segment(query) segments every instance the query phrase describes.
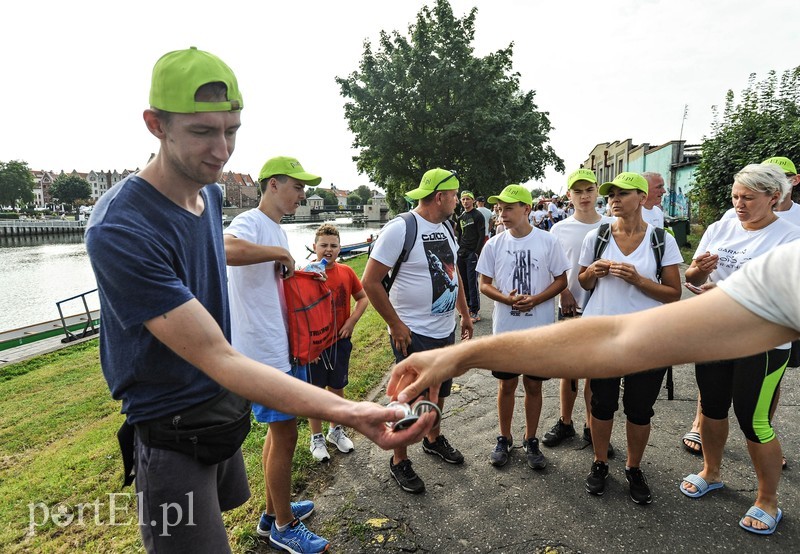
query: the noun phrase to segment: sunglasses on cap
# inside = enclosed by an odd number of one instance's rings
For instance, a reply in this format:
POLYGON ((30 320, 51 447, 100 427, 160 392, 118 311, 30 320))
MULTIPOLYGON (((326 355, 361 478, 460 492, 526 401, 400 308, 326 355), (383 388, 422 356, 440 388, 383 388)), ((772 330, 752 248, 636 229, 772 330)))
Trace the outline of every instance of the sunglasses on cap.
POLYGON ((436 192, 436 191, 440 185, 448 181, 453 178, 458 178, 456 172, 452 170, 447 170, 450 171, 450 175, 445 178, 435 185, 435 186, 432 191, 432 192, 436 192))

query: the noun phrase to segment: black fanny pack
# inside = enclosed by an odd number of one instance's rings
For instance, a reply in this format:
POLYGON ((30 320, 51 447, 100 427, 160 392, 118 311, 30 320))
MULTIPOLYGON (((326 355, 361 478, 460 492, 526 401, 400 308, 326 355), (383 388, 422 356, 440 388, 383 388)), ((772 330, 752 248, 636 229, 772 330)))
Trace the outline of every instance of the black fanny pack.
POLYGON ((251 402, 223 388, 219 394, 205 402, 190 407, 179 413, 134 425, 142 443, 149 447, 176 451, 190 456, 204 464, 212 465, 228 459, 237 452, 250 430, 250 418, 251 402))

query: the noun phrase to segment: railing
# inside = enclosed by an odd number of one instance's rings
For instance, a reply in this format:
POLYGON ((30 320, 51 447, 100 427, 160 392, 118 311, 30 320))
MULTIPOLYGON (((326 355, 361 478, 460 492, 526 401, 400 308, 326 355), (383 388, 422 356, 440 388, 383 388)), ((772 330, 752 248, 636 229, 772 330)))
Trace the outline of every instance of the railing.
POLYGON ((65 228, 81 228, 85 227, 86 223, 85 221, 54 220, 27 219, 21 220, 8 220, 0 219, 0 227, 42 227, 65 228))
POLYGON ((86 300, 86 295, 90 294, 97 291, 97 288, 69 298, 56 302, 60 318, 63 328, 66 337, 60 341, 66 343, 99 333, 99 329, 92 318, 91 313, 86 300), (70 330, 64 316, 61 306, 61 304, 79 298, 82 300, 86 317, 86 323, 82 331, 74 333, 70 330))

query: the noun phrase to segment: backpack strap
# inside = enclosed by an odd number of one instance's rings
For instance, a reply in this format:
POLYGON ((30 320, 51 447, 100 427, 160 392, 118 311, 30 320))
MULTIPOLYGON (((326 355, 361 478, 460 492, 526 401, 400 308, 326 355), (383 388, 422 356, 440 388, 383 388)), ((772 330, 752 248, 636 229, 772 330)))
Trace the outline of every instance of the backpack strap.
MULTIPOLYGON (((392 287, 393 283, 402 264, 407 261, 416 239, 417 231, 417 221, 412 211, 400 213, 398 217, 404 221, 405 227, 405 235, 403 247, 392 269, 382 280, 382 284, 388 295, 392 287)), ((452 227, 448 227, 449 232, 453 235, 452 227)))
POLYGON ((595 261, 601 258, 603 253, 608 245, 610 240, 611 233, 610 228, 610 223, 602 223, 598 229, 597 237, 595 242, 594 251, 594 259, 595 261))
POLYGON ((654 227, 654 231, 651 235, 651 246, 656 263, 656 276, 659 283, 661 282, 662 269, 662 261, 665 250, 665 229, 658 227, 654 227))

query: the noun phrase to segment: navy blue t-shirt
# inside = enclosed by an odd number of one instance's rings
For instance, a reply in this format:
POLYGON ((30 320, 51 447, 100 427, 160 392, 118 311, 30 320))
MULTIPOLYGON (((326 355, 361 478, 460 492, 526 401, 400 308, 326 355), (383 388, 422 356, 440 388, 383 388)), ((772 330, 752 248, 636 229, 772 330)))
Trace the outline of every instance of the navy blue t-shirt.
POLYGON ((152 336, 143 323, 196 298, 220 325, 226 338, 230 341, 230 327, 225 258, 222 234, 222 196, 220 187, 213 183, 200 190, 205 204, 204 214, 197 216, 178 206, 141 178, 132 175, 117 184, 101 197, 94 209, 87 226, 86 245, 98 285, 101 313, 100 349, 102 369, 113 397, 122 400, 122 409, 131 424, 172 414, 210 398, 221 390, 219 385, 152 336))

